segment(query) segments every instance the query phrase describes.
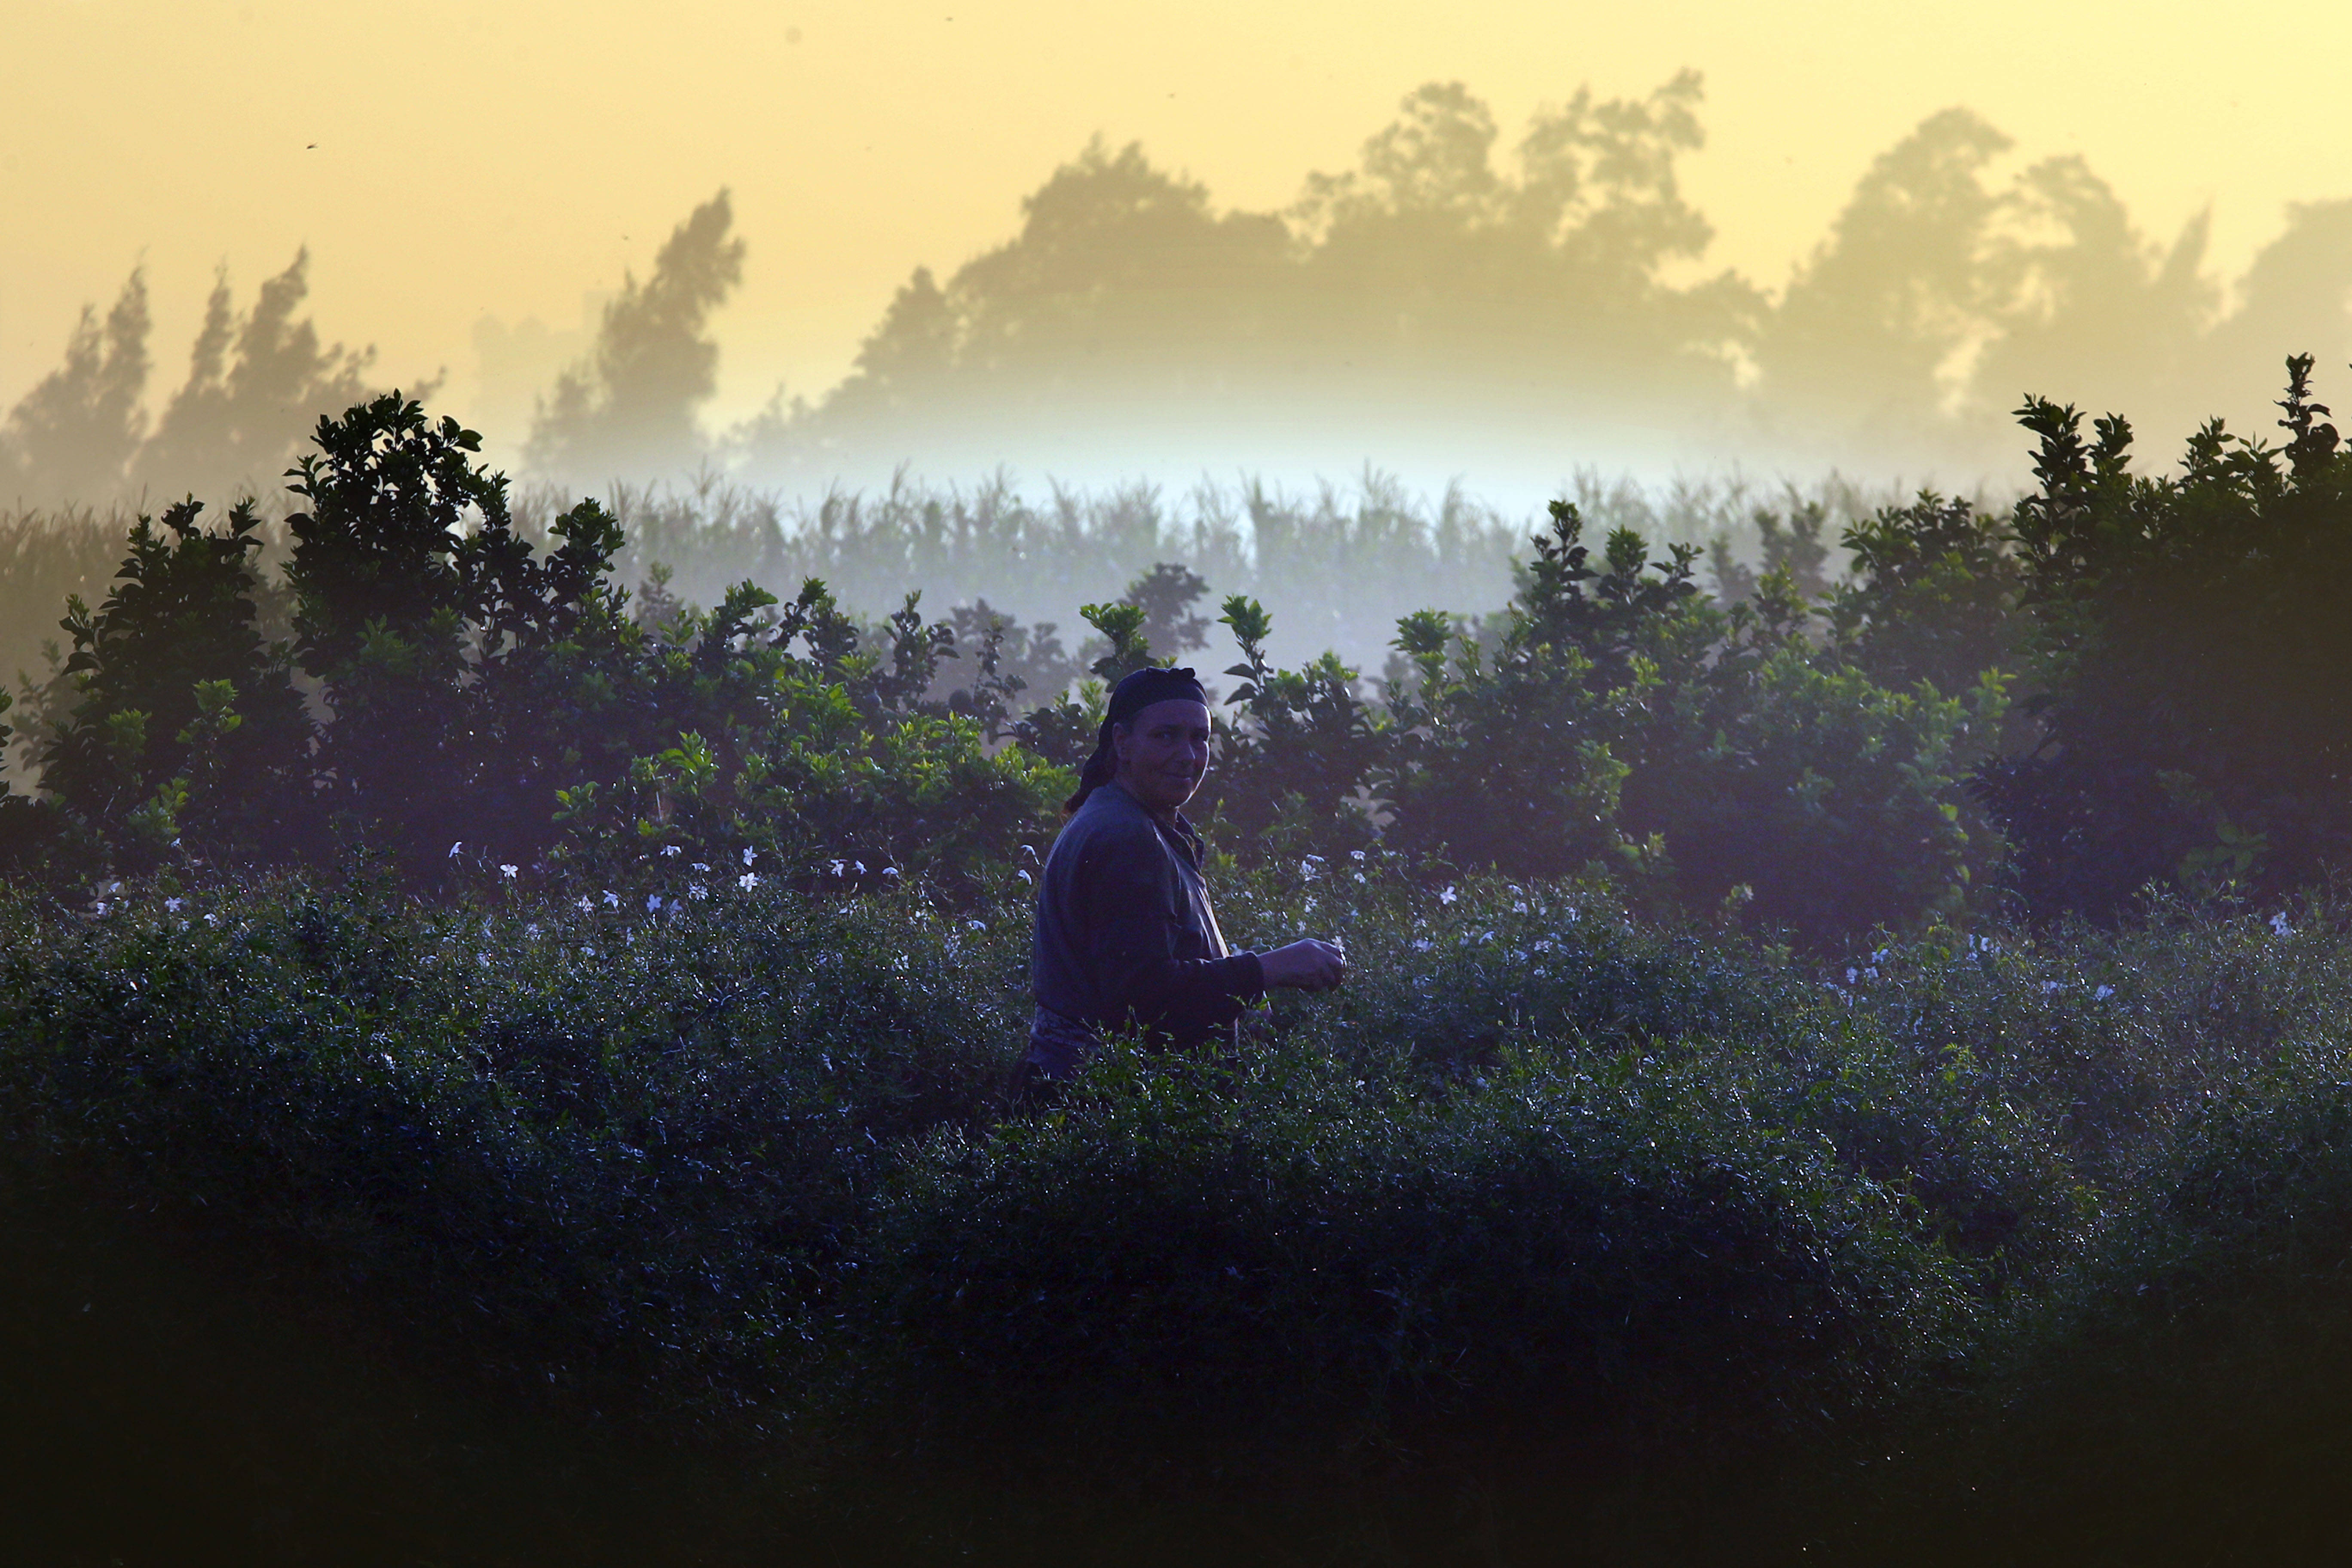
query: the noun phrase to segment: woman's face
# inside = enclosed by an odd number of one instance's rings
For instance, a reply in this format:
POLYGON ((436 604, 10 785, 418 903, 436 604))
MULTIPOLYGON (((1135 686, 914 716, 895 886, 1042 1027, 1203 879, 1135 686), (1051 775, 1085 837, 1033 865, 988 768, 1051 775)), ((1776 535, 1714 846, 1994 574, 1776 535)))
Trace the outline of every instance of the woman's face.
POLYGON ((1155 814, 1171 815, 1182 806, 1196 791, 1206 771, 1211 731, 1210 710, 1202 702, 1174 698, 1141 708, 1128 723, 1113 727, 1113 742, 1118 763, 1117 777, 1121 785, 1155 814))

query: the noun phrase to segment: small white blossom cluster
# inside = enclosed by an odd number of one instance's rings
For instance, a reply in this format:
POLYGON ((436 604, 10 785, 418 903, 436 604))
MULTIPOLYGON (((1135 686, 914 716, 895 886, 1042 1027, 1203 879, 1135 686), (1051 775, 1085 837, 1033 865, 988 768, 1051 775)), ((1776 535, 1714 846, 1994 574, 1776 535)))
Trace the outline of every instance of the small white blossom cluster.
MULTIPOLYGON (((2078 988, 2063 980, 2053 979, 2043 981, 2042 990, 2044 994, 2060 994, 2078 988)), ((2102 984, 2089 991, 2093 1001, 2105 1001, 2116 995, 2113 986, 2102 984)))

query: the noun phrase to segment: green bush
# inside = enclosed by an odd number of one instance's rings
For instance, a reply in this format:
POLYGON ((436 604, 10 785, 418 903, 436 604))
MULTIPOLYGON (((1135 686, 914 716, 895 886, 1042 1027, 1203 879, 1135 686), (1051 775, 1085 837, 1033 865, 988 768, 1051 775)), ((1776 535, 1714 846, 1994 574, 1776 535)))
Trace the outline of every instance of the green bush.
POLYGON ((562 868, 578 880, 646 889, 655 856, 729 866, 728 876, 811 878, 856 867, 971 887, 988 862, 1045 833, 1065 779, 1029 752, 991 750, 982 722, 925 695, 955 649, 952 627, 925 623, 913 595, 875 637, 865 636, 814 582, 778 616, 772 597, 745 583, 714 610, 632 616, 609 574, 620 529, 593 501, 554 521, 548 552, 537 552, 512 528, 503 479, 471 460, 480 437, 392 394, 321 424, 291 488, 307 508, 289 519, 292 641, 264 647, 259 627, 257 515, 248 504, 208 534, 192 500, 166 513, 169 541, 142 519, 118 586, 97 611, 68 607, 74 651, 39 742, 52 823, 23 823, 17 839, 68 837, 101 874, 136 873, 161 865, 327 863, 345 842, 387 852, 410 886, 440 889, 480 867, 562 868), (308 712, 296 671, 312 684, 308 712))
POLYGON ((364 876, 338 887, 288 880, 250 890, 147 888, 107 899, 95 915, 58 919, 10 899, 0 991, 0 1100, 16 1157, 49 1179, 230 1220, 237 1233, 325 1257, 355 1281, 501 1360, 585 1380, 605 1409, 649 1401, 729 1408, 772 1389, 775 1363, 855 1245, 860 1200, 887 1142, 986 1107, 1018 1047, 1017 965, 976 983, 1016 933, 972 934, 910 900, 833 906, 725 888, 702 900, 582 899, 583 907, 422 912, 364 876))
POLYGON ((1491 658, 1434 614, 1401 622, 1399 644, 1413 673, 1391 701, 1391 748, 1376 766, 1374 789, 1395 814, 1388 841, 1524 876, 1580 875, 1612 881, 1653 909, 1745 915, 1817 946, 1962 910, 1974 876, 1992 858, 1962 822, 1959 785, 1971 734, 1997 725, 2005 700, 2000 679, 1988 677, 1962 698, 1926 686, 1898 694, 1807 636, 1812 614, 1784 571, 1764 579, 1753 599, 1723 612, 1706 601, 1692 578, 1696 551, 1681 545, 1654 563, 1641 536, 1621 529, 1594 565, 1575 508, 1559 502, 1491 658))
POLYGON ((2275 900, 2347 864, 2352 836, 2344 787, 2352 725, 2340 673, 2350 653, 2337 589, 2345 574, 2352 462, 2309 387, 2310 355, 2290 359, 2283 449, 2228 435, 2215 420, 2191 438, 2178 478, 2137 477, 2130 470, 2131 426, 2118 416, 2103 418, 2086 445, 2075 409, 2033 398, 2020 416, 2039 440, 2037 492, 2019 501, 2013 524, 2033 628, 2030 670, 2039 744, 1986 769, 1986 795, 2016 847, 2018 884, 2034 910, 2122 914, 2146 883, 2275 900))
MULTIPOLYGON (((2158 907, 2139 930, 1924 935, 1824 973, 1748 941, 1644 927, 1590 886, 1472 878, 1429 889, 1404 856, 1374 850, 1228 873, 1221 903, 1238 942, 1342 931, 1360 975, 1329 998, 1285 998, 1236 1060, 1112 1054, 1052 1110, 1008 1122, 996 1100, 1026 1020, 1024 887, 1003 870, 953 912, 913 889, 846 897, 723 883, 563 902, 499 876, 454 906, 422 906, 381 871, 227 887, 159 874, 70 910, 15 891, 0 908, 0 1176, 52 1215, 133 1213, 217 1261, 339 1302, 389 1346, 570 1420, 756 1445, 707 1449, 714 1468, 786 1466, 815 1497, 1026 1475, 1108 1488, 1305 1485, 1378 1509, 1389 1478, 1502 1472, 1537 1452, 1612 1456, 1584 1478, 1603 1508, 1624 1475, 1784 1475, 1795 1516, 1923 1518, 2006 1441, 2059 1443, 2033 1392, 2086 1354, 2126 1384, 2178 1347, 2180 1310, 2224 1321, 2239 1300, 2304 1302, 2247 1323, 2317 1321, 2347 1187, 2338 1044, 2352 1013, 2352 947, 2321 910, 2268 921, 2158 907)), ((2147 1416, 2191 1433, 2202 1397, 2193 1386, 2147 1416)))
POLYGON ((940 1395, 964 1391, 1024 1421, 1042 1407, 1132 1436, 1202 1422, 1222 1445, 1297 1450, 1448 1418, 1581 1436, 1660 1425, 1687 1441, 1696 1427, 1853 1402, 1874 1377, 1900 1372, 1958 1294, 1954 1269, 1912 1231, 1895 1192, 1853 1176, 1824 1143, 1789 1137, 1719 1053, 1593 1062, 1528 1045, 1502 1054, 1476 1085, 1448 1095, 1362 1079, 1318 1052, 1274 1051, 1242 1069, 1121 1057, 1049 1115, 993 1131, 939 1134, 878 1221, 877 1276, 897 1346, 940 1395))
POLYGON ((131 529, 129 554, 110 594, 94 613, 74 597, 63 623, 73 646, 62 671, 73 706, 50 725, 41 753, 44 791, 63 801, 82 841, 131 869, 152 868, 189 838, 205 850, 253 846, 299 809, 299 784, 309 728, 283 647, 265 647, 259 625, 258 518, 249 501, 232 510, 225 532, 208 534, 200 527, 201 505, 191 499, 164 512, 165 536, 142 516, 131 529))
MULTIPOLYGON (((209 534, 193 500, 135 530, 120 584, 97 611, 69 610, 75 653, 36 726, 50 816, 25 816, 11 841, 75 845, 49 860, 118 876, 163 865, 327 863, 344 843, 388 851, 410 886, 436 890, 507 864, 581 883, 646 885, 656 856, 800 883, 926 874, 942 889, 974 888, 992 862, 1042 839, 1099 721, 1097 688, 1066 681, 1079 660, 1101 681, 1203 641, 1200 575, 1163 561, 1112 602, 1080 608, 1099 637, 1071 661, 1050 637, 972 610, 928 623, 913 593, 880 625, 862 626, 813 578, 789 605, 744 582, 706 613, 677 602, 658 574, 634 611, 611 578, 622 529, 593 501, 553 519, 539 551, 510 517, 505 479, 473 461, 480 438, 391 394, 320 424, 316 450, 291 473, 290 639, 265 646, 257 515, 247 506, 209 534)), ((1727 611, 1699 594, 1688 545, 1653 563, 1642 536, 1621 527, 1590 564, 1578 509, 1558 504, 1509 607, 1483 632, 1433 610, 1400 623, 1402 665, 1377 702, 1336 656, 1278 669, 1265 652, 1273 620, 1247 595, 1228 596, 1222 619, 1244 654, 1202 816, 1242 862, 1343 853, 1379 841, 1445 863, 1611 882, 1648 910, 1751 920, 1819 946, 1963 910, 1993 850, 1956 782, 1999 718, 2000 684, 1890 692, 1868 675, 1950 595, 1947 558, 1984 544, 1973 512, 1922 504, 1871 523, 1862 553, 1874 574, 1846 588, 1826 647, 1786 561, 1727 611)), ((1972 631, 1929 662, 1943 676, 1985 640, 1972 631)))

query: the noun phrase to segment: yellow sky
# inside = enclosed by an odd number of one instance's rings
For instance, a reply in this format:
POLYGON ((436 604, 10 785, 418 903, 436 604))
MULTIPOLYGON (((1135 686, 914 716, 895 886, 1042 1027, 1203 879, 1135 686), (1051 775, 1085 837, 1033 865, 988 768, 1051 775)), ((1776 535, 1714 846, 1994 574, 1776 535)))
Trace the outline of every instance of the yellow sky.
POLYGON ((1711 259, 1775 287, 1822 231, 1867 162, 1934 109, 1967 103, 2017 138, 2021 158, 2081 151, 2158 238, 2210 204, 2218 272, 2231 277, 2277 227, 2286 201, 2352 195, 2340 91, 2352 68, 2352 9, 1981 0, 1975 5, 1658 0, 1639 5, 1226 0, 0 0, 0 408, 55 363, 79 304, 105 301, 143 258, 157 315, 152 405, 176 384, 214 267, 226 263, 243 306, 255 282, 310 246, 313 316, 329 336, 380 345, 379 377, 402 381, 446 366, 456 408, 478 416, 474 330, 484 316, 569 329, 699 200, 729 185, 751 254, 742 290, 719 321, 723 417, 759 404, 777 383, 814 395, 835 379, 892 289, 917 262, 947 270, 1013 228, 1019 198, 1097 132, 1203 180, 1223 205, 1287 203, 1308 170, 1342 168, 1414 84, 1457 78, 1493 105, 1509 143, 1528 111, 1588 83, 1601 96, 1641 95, 1685 65, 1706 73, 1709 147, 1685 165, 1686 187, 1719 234, 1711 259))

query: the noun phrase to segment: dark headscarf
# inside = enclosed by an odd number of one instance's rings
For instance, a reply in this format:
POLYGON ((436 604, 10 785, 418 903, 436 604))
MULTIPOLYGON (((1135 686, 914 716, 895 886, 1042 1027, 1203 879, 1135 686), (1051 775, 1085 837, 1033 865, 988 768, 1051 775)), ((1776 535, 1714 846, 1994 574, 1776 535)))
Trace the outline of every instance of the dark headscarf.
POLYGON ((1130 673, 1119 681, 1110 697, 1095 751, 1084 767, 1077 791, 1065 803, 1065 815, 1074 814, 1095 790, 1111 780, 1118 763, 1112 736, 1113 726, 1125 724, 1144 709, 1164 700, 1188 700, 1206 704, 1207 696, 1192 668, 1145 667, 1130 673))

